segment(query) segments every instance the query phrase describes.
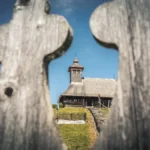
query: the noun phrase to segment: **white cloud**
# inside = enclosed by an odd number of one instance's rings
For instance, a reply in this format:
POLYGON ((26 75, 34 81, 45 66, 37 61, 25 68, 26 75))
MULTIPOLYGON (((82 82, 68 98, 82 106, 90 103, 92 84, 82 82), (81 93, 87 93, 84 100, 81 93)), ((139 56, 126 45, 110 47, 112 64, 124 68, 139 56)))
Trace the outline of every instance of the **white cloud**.
MULTIPOLYGON (((67 14, 65 15, 69 15, 73 12, 73 8, 72 10, 74 4, 74 0, 58 0, 56 1, 56 5, 55 8, 56 6, 58 10, 59 8, 65 10, 63 11, 67 14)), ((51 0, 51 1, 52 1, 53 0, 51 0)))

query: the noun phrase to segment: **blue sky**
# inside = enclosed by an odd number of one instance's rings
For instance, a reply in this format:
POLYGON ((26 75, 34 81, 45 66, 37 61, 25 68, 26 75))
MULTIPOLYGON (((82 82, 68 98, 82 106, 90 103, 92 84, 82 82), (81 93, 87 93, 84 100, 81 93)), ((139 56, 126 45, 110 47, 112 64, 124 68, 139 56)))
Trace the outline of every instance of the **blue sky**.
MULTIPOLYGON (((72 26, 74 34, 72 45, 64 55, 52 61, 49 65, 49 79, 50 94, 52 103, 56 103, 59 97, 67 88, 69 84, 69 77, 68 68, 73 62, 74 57, 77 56, 81 65, 85 67, 83 74, 84 77, 99 78, 116 78, 118 69, 118 52, 112 49, 108 49, 101 46, 95 41, 90 30, 89 24, 89 20, 92 13, 95 8, 108 0, 50 0, 51 4, 51 13, 63 15, 68 21, 71 26, 72 26)), ((13 7, 15 0, 0 0, 0 24, 6 23, 11 19, 13 7)))

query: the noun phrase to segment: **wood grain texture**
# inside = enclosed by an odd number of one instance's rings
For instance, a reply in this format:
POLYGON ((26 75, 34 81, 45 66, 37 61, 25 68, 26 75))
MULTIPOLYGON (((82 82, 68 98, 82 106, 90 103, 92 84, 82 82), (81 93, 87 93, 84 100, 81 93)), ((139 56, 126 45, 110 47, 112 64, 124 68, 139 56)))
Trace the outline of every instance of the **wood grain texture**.
POLYGON ((2 63, 2 69, 0 73, 0 150, 46 150, 55 149, 57 150, 66 149, 60 138, 53 119, 53 112, 49 98, 49 92, 47 80, 47 66, 49 61, 63 54, 69 46, 72 40, 72 31, 67 21, 62 16, 56 15, 49 15, 49 6, 47 0, 17 0, 14 10, 13 18, 9 24, 0 27, 0 60, 2 63))
POLYGON ((0 64, 2 61, 3 55, 5 51, 7 43, 7 41, 5 40, 7 36, 8 33, 7 30, 8 25, 6 24, 0 27, 0 42, 1 40, 0 45, 0 64))
POLYGON ((114 98, 112 106, 112 110, 108 119, 104 131, 100 135, 100 137, 96 144, 94 148, 96 150, 100 149, 103 150, 150 150, 150 115, 150 65, 150 26, 150 0, 114 0, 98 7, 93 13, 90 20, 90 24, 93 35, 99 42, 105 46, 110 47, 114 46, 119 48, 119 69, 117 85, 116 94, 114 98))

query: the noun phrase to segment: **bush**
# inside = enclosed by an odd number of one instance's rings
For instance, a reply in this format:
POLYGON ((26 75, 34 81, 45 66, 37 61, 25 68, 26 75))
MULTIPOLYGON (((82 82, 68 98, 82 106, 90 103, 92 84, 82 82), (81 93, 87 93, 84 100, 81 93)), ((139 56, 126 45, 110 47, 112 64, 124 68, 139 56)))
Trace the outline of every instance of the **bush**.
POLYGON ((58 113, 58 115, 59 119, 72 120, 86 120, 86 113, 84 112, 75 113, 71 112, 67 112, 63 113, 62 112, 58 113))
POLYGON ((57 104, 52 104, 53 109, 56 109, 57 108, 57 104))
MULTIPOLYGON (((84 108, 74 108, 70 107, 72 108, 66 107, 64 108, 60 108, 58 111, 58 115, 59 119, 72 120, 86 120, 86 112, 84 108)), ((56 111, 54 108, 54 113, 56 116, 56 111)))
POLYGON ((64 108, 66 106, 62 103, 59 103, 59 108, 64 108))

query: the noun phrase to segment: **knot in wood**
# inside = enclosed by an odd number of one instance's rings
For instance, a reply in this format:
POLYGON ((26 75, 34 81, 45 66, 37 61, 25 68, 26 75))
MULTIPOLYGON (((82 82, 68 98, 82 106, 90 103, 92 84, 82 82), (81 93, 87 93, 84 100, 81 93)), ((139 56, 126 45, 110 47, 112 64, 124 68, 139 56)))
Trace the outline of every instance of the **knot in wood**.
POLYGON ((11 97, 13 93, 13 88, 12 87, 8 87, 4 90, 6 91, 4 92, 6 96, 11 97))
POLYGON ((15 92, 16 94, 17 88, 16 83, 12 81, 6 82, 8 81, 0 81, 0 98, 1 96, 0 101, 4 101, 4 99, 7 99, 12 97, 13 95, 14 97, 15 92))

